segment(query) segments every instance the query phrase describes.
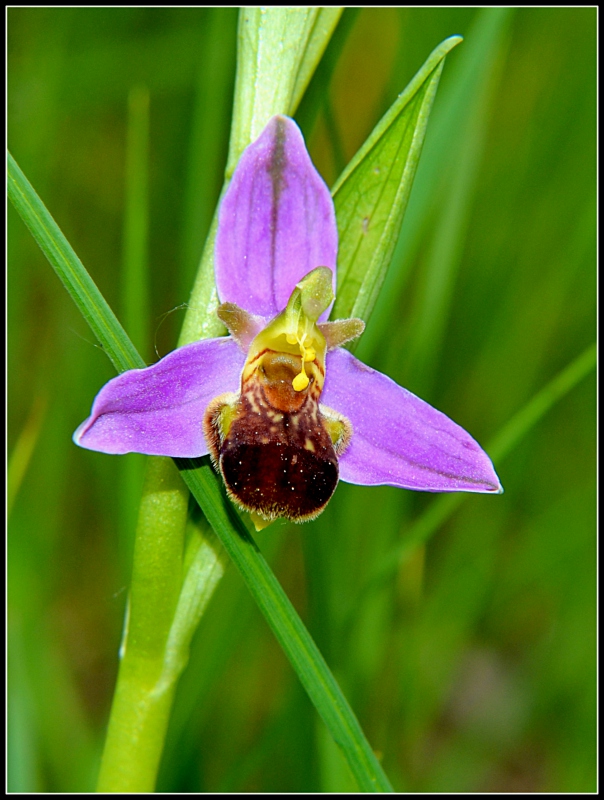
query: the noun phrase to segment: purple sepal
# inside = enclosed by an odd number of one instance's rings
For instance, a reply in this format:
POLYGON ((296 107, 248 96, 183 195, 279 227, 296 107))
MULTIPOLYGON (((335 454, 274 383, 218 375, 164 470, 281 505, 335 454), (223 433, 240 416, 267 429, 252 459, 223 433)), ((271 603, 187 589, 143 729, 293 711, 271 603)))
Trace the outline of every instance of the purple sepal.
POLYGON ((173 351, 155 364, 145 369, 137 369, 126 372, 109 381, 96 396, 90 417, 78 428, 73 437, 75 443, 85 448, 112 454, 136 452, 152 455, 195 458, 209 453, 203 431, 204 413, 211 400, 224 393, 237 391, 245 356, 233 338, 227 337, 199 341, 173 351))
POLYGON ((352 423, 353 431, 350 446, 339 458, 340 478, 346 482, 362 485, 386 484, 408 489, 436 492, 462 491, 499 493, 503 491, 489 457, 469 434, 446 416, 387 377, 362 363, 345 350, 338 349, 327 354, 326 377, 321 403, 345 415, 352 423))
MULTIPOLYGON (((337 250, 337 230, 333 203, 328 189, 310 160, 301 132, 293 120, 279 115, 271 119, 258 139, 244 151, 220 208, 215 250, 216 283, 221 302, 232 302, 252 313, 270 318, 283 311, 296 284, 309 272, 319 266, 329 267, 334 272, 334 293, 337 250)), ((320 317, 327 320, 329 309, 320 317)))

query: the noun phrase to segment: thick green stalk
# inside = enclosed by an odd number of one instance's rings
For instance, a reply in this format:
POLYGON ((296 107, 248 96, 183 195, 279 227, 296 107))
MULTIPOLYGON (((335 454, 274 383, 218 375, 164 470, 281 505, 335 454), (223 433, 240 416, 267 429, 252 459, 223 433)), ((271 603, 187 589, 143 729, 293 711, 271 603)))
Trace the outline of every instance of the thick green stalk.
POLYGON ((189 644, 200 617, 224 571, 223 555, 213 538, 193 527, 185 550, 182 520, 186 519, 188 495, 172 459, 154 458, 149 461, 137 528, 131 593, 122 647, 119 673, 97 788, 99 792, 132 792, 153 791, 177 682, 187 662, 189 644))
POLYGON ((98 784, 98 792, 152 791, 163 746, 177 675, 164 676, 165 650, 181 587, 185 527, 188 499, 180 478, 170 459, 154 458, 149 461, 137 526, 129 607, 122 646, 119 673, 98 784))

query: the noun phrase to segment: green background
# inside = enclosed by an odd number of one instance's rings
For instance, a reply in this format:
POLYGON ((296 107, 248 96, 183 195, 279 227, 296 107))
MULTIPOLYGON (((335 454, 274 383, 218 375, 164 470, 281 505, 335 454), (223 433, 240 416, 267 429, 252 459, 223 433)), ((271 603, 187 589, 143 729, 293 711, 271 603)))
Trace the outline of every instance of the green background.
MULTIPOLYGON (((450 514, 435 495, 342 485, 321 519, 300 527, 278 522, 257 539, 332 668, 397 791, 593 791, 595 787, 595 388, 592 374, 559 401, 495 466, 506 491, 502 497, 467 496, 450 514)), ((587 8, 479 12, 473 9, 347 9, 297 115, 318 169, 330 185, 434 47, 448 35, 463 34, 466 40, 448 56, 394 267, 357 354, 448 414, 487 447, 513 416, 593 341, 595 334, 595 152, 596 10, 587 8), (498 34, 471 72, 477 87, 467 107, 455 103, 463 58, 491 24, 498 34), (465 113, 446 115, 449 102, 465 113)), ((113 457, 77 449, 70 438, 113 369, 15 212, 9 208, 8 271, 9 447, 9 790, 79 792, 93 786, 116 672, 143 456, 113 457)), ((128 93, 136 86, 147 87, 150 100, 147 332, 129 331, 149 363, 173 349, 222 179, 227 147, 234 76, 237 11, 209 9, 10 9, 8 13, 8 136, 12 152, 120 319, 133 290, 124 279, 123 253, 128 93)), ((222 582, 202 622, 178 695, 158 787, 165 791, 345 791, 354 787, 346 767, 237 575, 231 570, 222 582)))

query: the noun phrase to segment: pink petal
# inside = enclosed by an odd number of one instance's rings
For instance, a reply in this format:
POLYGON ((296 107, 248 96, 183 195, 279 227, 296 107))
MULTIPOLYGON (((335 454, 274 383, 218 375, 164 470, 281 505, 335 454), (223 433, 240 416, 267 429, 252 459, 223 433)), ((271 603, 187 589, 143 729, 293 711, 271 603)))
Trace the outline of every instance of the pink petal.
POLYGON ((205 455, 209 452, 203 433, 203 415, 211 400, 223 393, 237 391, 245 357, 232 337, 199 341, 175 350, 150 367, 126 372, 109 381, 99 392, 93 404, 91 415, 76 431, 73 438, 76 444, 86 448, 112 454, 136 452, 152 455, 193 458, 205 455))
MULTIPOLYGON (((266 317, 273 317, 284 309, 297 282, 313 269, 320 266, 329 267, 334 273, 334 291, 337 250, 337 230, 333 203, 328 189, 310 160, 301 132, 292 119, 277 115, 270 120, 260 137, 244 151, 221 205, 215 249, 216 282, 221 302, 234 302, 249 312, 266 317)), ((327 319, 328 311, 320 318, 327 319)))
POLYGON ((363 485, 385 484, 409 489, 436 492, 466 491, 499 493, 503 490, 489 457, 469 434, 446 416, 387 377, 362 363, 345 350, 339 349, 327 354, 326 379, 321 403, 345 415, 352 422, 353 432, 350 445, 339 459, 340 478, 346 482, 363 485))

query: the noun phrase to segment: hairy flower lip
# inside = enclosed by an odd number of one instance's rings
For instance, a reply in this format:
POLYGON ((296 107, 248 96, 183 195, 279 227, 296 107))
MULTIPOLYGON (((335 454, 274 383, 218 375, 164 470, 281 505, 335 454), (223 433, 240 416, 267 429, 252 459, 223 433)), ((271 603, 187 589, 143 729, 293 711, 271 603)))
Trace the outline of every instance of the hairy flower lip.
MULTIPOLYGON (((238 392, 248 349, 255 336, 286 308, 293 289, 318 265, 333 271, 333 288, 336 282, 337 230, 330 192, 312 165, 299 129, 292 119, 280 116, 271 119, 257 141, 245 150, 221 205, 215 249, 216 279, 221 305, 220 314, 235 336, 200 341, 178 349, 148 368, 123 373, 107 383, 96 396, 90 416, 75 432, 74 441, 82 447, 114 454, 133 452, 194 459, 210 452, 201 426, 207 407, 221 395, 238 392)), ((338 456, 340 480, 361 485, 386 484, 420 491, 502 493, 502 488, 489 457, 467 432, 443 414, 338 346, 363 331, 361 321, 326 322, 329 308, 319 317, 318 328, 326 338, 325 380, 319 408, 331 409, 351 422, 350 445, 338 456)))

